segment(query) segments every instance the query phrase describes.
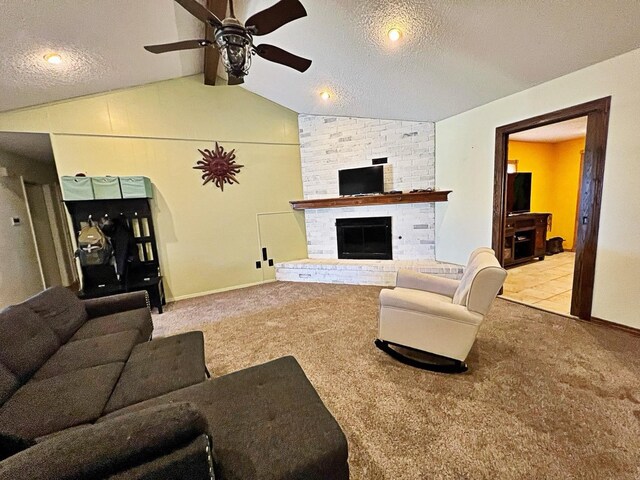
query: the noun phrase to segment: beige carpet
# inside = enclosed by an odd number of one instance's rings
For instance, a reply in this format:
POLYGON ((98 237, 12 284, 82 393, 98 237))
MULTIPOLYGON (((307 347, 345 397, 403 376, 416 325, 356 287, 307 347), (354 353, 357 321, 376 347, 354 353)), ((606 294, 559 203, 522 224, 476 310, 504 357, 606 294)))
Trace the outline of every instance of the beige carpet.
POLYGON ((349 442, 351 479, 640 479, 640 337, 546 313, 500 299, 495 302, 468 359, 470 371, 461 375, 446 375, 423 371, 398 363, 374 347, 376 332, 378 287, 290 283, 276 283, 183 301, 170 305, 164 315, 155 315, 156 334, 164 335, 197 328, 205 332, 207 364, 216 376, 289 354, 296 357, 345 432, 349 442))

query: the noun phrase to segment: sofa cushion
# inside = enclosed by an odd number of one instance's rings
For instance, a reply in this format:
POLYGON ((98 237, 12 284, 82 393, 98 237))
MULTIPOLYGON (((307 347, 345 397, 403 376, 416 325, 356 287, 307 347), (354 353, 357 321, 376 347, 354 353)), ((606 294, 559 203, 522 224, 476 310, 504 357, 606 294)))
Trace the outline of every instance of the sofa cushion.
POLYGON ((18 305, 8 307, 0 313, 0 362, 23 382, 25 381, 56 352, 60 345, 58 339, 54 333, 37 314, 25 306, 18 305))
POLYGON ((34 439, 64 429, 96 420, 102 411, 124 366, 123 362, 119 362, 75 371, 62 375, 38 381, 32 380, 20 388, 0 409, 0 431, 20 436, 29 439, 34 439))
POLYGON ((196 405, 207 418, 214 447, 215 462, 221 477, 227 480, 289 478, 315 478, 348 479, 347 442, 341 428, 327 409, 294 357, 284 357, 270 362, 216 378, 115 412, 102 418, 98 422, 160 404, 187 401, 196 405))
POLYGON ((87 314, 81 300, 70 290, 60 286, 56 286, 48 289, 34 296, 22 303, 22 305, 27 306, 41 317, 57 335, 61 343, 67 342, 79 328, 83 325, 87 318, 87 314))
POLYGON ((209 443, 204 441, 207 429, 206 421, 201 413, 190 404, 165 406, 128 416, 124 416, 109 422, 56 436, 12 457, 0 466, 0 478, 7 480, 27 479, 32 480, 103 480, 115 478, 131 480, 192 480, 209 479, 209 443), (146 462, 156 459, 160 460, 189 445, 199 438, 199 455, 188 455, 192 461, 200 463, 201 467, 196 469, 185 464, 186 458, 180 463, 184 470, 172 468, 156 468, 164 463, 150 469, 142 467, 146 462))
POLYGON ((0 407, 20 386, 20 382, 17 376, 7 369, 4 365, 0 364, 0 407))
POLYGON ((120 378, 105 408, 105 414, 148 399, 192 385, 202 382, 206 378, 204 355, 204 340, 202 332, 189 332, 187 333, 159 339, 137 345, 133 350, 127 362, 120 378))
POLYGON ((24 439, 15 435, 0 433, 0 461, 4 460, 9 457, 36 444, 33 440, 24 439))
POLYGON ((137 329, 140 333, 139 342, 147 341, 151 336, 153 329, 153 325, 149 309, 145 307, 95 318, 88 321, 81 327, 71 339, 71 341, 82 340, 99 336, 137 329))
POLYGON ((205 479, 215 480, 212 470, 213 460, 208 436, 203 434, 184 446, 180 446, 170 452, 158 457, 109 476, 109 480, 142 480, 163 479, 182 480, 205 479))
POLYGON ((140 334, 138 330, 128 330, 128 331, 116 333, 68 343, 64 345, 31 377, 35 380, 53 377, 76 370, 117 362, 126 362, 138 341, 140 334))
POLYGON ((57 431, 35 438, 35 443, 40 443, 45 442, 54 438, 60 435, 65 435, 72 432, 77 432, 91 427, 94 423, 85 423, 81 424, 61 430, 57 431))

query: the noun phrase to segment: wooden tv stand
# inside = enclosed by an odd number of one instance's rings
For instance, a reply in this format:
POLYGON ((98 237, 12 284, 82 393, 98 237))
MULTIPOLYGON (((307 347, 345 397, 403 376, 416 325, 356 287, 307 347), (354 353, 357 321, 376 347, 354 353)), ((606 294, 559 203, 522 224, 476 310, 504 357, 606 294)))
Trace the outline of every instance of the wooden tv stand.
POLYGON ((505 220, 503 265, 505 267, 528 262, 536 258, 540 260, 544 260, 546 249, 547 231, 550 224, 551 213, 524 213, 518 214, 508 215, 505 220))

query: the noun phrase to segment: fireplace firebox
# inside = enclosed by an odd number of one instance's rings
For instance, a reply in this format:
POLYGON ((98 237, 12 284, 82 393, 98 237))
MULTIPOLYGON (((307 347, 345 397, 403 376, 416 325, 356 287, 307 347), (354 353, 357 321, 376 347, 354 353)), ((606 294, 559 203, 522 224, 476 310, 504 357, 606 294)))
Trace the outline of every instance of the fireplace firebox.
POLYGON ((392 259, 392 252, 391 217, 370 217, 366 218, 354 218, 336 219, 338 254, 338 259, 367 259, 388 260, 392 259))

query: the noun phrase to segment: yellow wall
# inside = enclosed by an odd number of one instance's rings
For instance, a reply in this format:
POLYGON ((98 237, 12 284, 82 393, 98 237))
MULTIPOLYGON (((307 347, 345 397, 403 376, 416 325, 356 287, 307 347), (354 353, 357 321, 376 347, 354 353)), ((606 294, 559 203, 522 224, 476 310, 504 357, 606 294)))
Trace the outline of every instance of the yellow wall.
MULTIPOLYGON (((168 298, 184 298, 204 293, 263 281, 263 271, 255 268, 255 262, 260 259, 257 219, 258 213, 291 211, 288 201, 302 196, 297 114, 241 88, 224 86, 205 87, 200 76, 184 78, 33 108, 0 114, 0 130, 50 132, 59 175, 72 175, 81 172, 91 175, 146 175, 154 184, 153 210, 161 264, 168 298), (216 140, 228 150, 236 149, 238 163, 245 166, 238 175, 239 185, 227 186, 223 192, 211 185, 201 186, 200 171, 191 168, 201 156, 196 149, 212 148, 216 140)), ((292 249, 306 243, 303 228, 298 235, 290 238, 292 249)))
POLYGON ((581 153, 584 149, 584 138, 555 143, 509 141, 509 160, 518 160, 518 172, 532 172, 531 212, 552 213, 552 229, 548 233, 548 238, 559 236, 565 239, 564 248, 570 250, 575 247, 575 227, 576 211, 579 188, 580 165, 581 153))

